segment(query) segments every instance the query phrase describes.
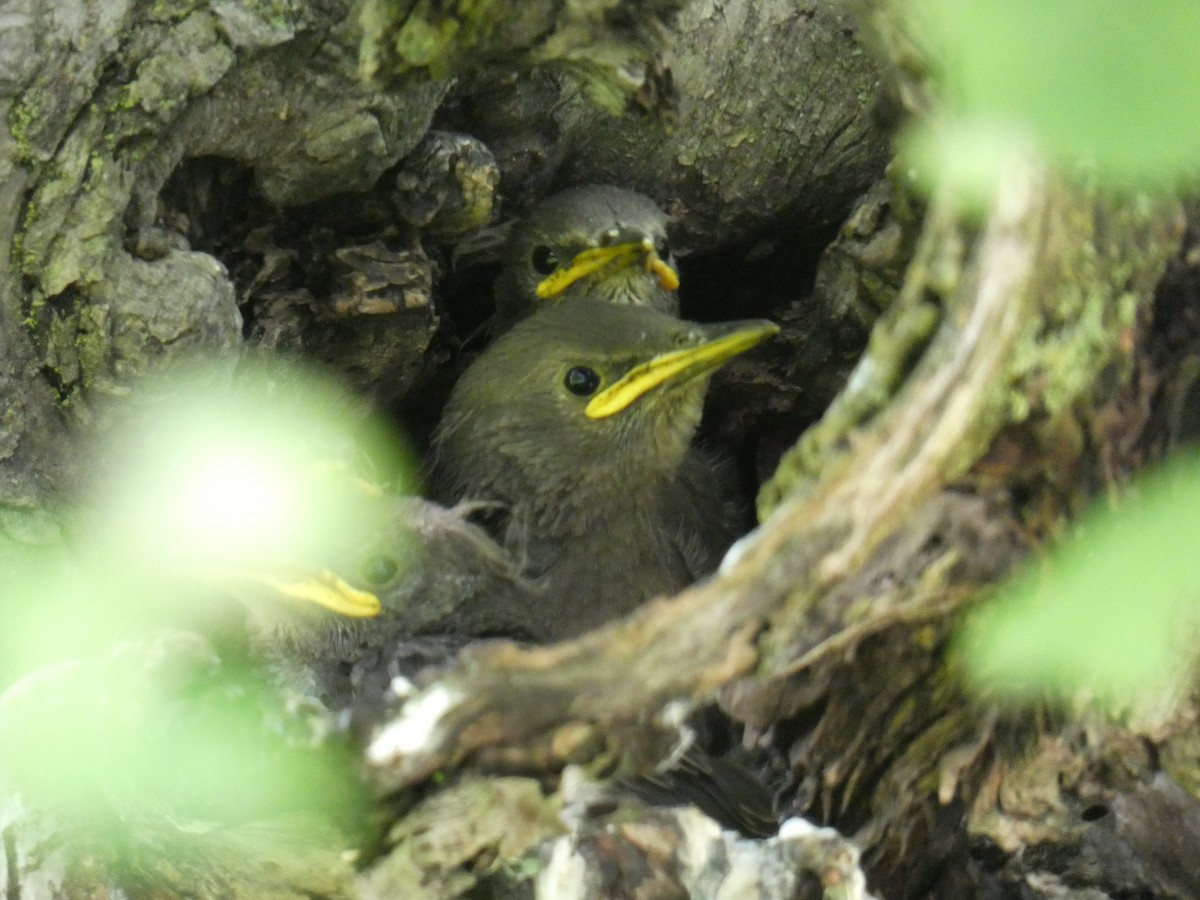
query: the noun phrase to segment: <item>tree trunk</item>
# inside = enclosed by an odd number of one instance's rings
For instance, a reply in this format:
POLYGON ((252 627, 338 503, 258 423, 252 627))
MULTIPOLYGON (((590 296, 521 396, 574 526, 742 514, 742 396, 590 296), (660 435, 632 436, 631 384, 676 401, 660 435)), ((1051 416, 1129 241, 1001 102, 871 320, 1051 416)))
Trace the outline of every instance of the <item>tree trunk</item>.
MULTIPOLYGON (((941 189, 923 207, 904 184, 881 180, 890 136, 879 115, 888 95, 922 96, 900 48, 882 39, 879 62, 864 50, 860 26, 836 3, 669 2, 650 4, 417 4, 113 2, 85 0, 69 8, 23 3, 0 28, 0 81, 8 126, 0 140, 0 386, 7 401, 0 427, 0 531, 11 544, 50 544, 79 478, 73 438, 94 428, 101 400, 201 349, 235 364, 247 341, 325 360, 364 395, 427 423, 465 328, 461 295, 479 289, 451 265, 485 221, 506 218, 555 185, 607 180, 644 190, 671 211, 684 274, 722 271, 684 299, 685 313, 722 319, 769 313, 785 326, 776 347, 732 367, 718 384, 711 432, 762 476, 758 527, 731 551, 717 576, 574 641, 544 648, 480 642, 423 683, 365 749, 365 777, 387 811, 405 810, 357 873, 321 833, 303 836, 314 855, 276 871, 268 853, 225 877, 207 872, 208 855, 140 874, 134 893, 193 889, 233 896, 719 896, 987 896, 1198 896, 1197 718, 1191 704, 1153 723, 1121 724, 1092 711, 1058 719, 1001 711, 964 690, 949 643, 959 623, 1013 568, 1057 534, 1095 490, 1119 483, 1161 451, 1191 371, 1200 330, 1190 309, 1195 238, 1176 202, 1138 203, 1053 174, 1035 153, 1012 157, 981 221, 941 189), (717 704, 776 777, 785 828, 767 841, 736 838, 693 810, 650 810, 597 797, 590 775, 647 773, 683 742, 689 715, 717 704)), ((85 852, 39 855, 47 824, 11 806, 3 832, 9 898, 131 889, 85 852)))

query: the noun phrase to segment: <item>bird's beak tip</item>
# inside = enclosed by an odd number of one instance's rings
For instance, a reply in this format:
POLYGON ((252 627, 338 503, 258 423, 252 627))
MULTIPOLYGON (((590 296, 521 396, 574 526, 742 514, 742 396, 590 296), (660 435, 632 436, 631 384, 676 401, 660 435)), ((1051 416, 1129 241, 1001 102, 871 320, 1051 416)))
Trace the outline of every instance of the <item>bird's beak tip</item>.
POLYGON ((752 320, 719 326, 709 338, 696 345, 659 354, 650 360, 634 367, 608 387, 593 396, 585 408, 585 415, 592 419, 602 419, 626 409, 650 390, 668 382, 680 383, 693 376, 713 371, 729 360, 779 332, 779 326, 768 320, 752 320))
POLYGON ((312 604, 344 617, 355 618, 373 618, 382 612, 382 603, 375 594, 354 587, 329 570, 318 570, 292 574, 272 570, 270 566, 205 566, 200 571, 228 585, 251 583, 266 589, 268 595, 285 602, 312 604))
POLYGON ((541 299, 551 299, 561 294, 576 282, 611 265, 617 269, 626 269, 638 263, 644 263, 646 270, 655 275, 661 288, 670 291, 676 290, 679 285, 678 275, 674 269, 657 255, 653 241, 648 237, 642 236, 631 240, 590 248, 579 253, 566 265, 556 270, 538 282, 535 288, 536 296, 541 299))
POLYGON ((677 272, 651 249, 651 253, 647 258, 647 269, 657 277, 659 285, 663 290, 672 291, 679 289, 680 282, 677 272))
POLYGON ((382 611, 382 603, 375 594, 354 587, 332 572, 323 570, 308 577, 288 582, 280 581, 273 585, 282 597, 319 606, 339 615, 350 618, 374 618, 382 611))

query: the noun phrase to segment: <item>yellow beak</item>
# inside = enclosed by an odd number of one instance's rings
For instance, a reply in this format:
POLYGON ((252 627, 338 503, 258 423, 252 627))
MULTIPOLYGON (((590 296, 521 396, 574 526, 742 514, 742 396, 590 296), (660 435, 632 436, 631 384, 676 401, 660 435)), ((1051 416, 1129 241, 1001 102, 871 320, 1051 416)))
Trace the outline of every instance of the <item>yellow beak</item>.
POLYGON ((770 321, 751 321, 731 324, 727 327, 732 330, 697 346, 661 354, 633 368, 617 381, 594 396, 585 407, 585 416, 594 419, 602 419, 624 410, 650 390, 670 380, 682 380, 714 370, 728 360, 779 332, 779 327, 770 321))
POLYGON ((550 299, 558 296, 577 281, 607 267, 620 271, 642 261, 647 272, 653 273, 664 290, 673 291, 679 287, 679 279, 675 270, 658 256, 650 239, 645 237, 639 241, 628 242, 593 248, 581 252, 574 257, 568 265, 557 270, 538 283, 535 290, 537 296, 542 299, 550 299))
POLYGON ((354 618, 372 618, 381 612, 381 602, 375 594, 355 588, 329 570, 321 569, 293 577, 287 577, 268 574, 266 565, 262 568, 240 568, 202 565, 200 569, 203 573, 221 580, 251 582, 265 587, 286 599, 311 603, 343 616, 354 618))

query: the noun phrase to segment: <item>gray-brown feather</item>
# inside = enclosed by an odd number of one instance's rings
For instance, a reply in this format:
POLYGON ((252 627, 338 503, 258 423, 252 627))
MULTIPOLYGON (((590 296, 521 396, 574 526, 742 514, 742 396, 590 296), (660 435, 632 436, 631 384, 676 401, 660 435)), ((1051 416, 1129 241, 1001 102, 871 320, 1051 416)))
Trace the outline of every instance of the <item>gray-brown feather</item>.
POLYGON ((604 419, 590 419, 583 414, 587 399, 573 396, 562 387, 564 373, 576 364, 595 368, 609 385, 632 367, 654 356, 703 339, 696 326, 655 312, 582 301, 543 310, 499 339, 459 381, 435 436, 430 461, 431 480, 441 500, 495 501, 506 509, 507 523, 497 534, 509 551, 526 560, 526 574, 543 588, 546 621, 554 638, 572 635, 626 612, 653 596, 675 592, 713 569, 737 530, 736 510, 722 486, 729 483, 721 466, 692 445, 707 385, 706 376, 653 389, 625 410, 604 419))

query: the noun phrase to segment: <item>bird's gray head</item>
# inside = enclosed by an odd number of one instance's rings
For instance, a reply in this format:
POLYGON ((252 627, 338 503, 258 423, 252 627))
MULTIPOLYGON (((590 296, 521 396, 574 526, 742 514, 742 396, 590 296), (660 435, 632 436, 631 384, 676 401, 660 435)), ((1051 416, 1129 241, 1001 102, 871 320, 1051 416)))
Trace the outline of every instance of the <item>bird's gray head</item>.
POLYGON ((590 185, 563 190, 541 201, 513 226, 504 253, 505 265, 495 287, 498 316, 506 325, 525 317, 545 301, 563 301, 585 296, 614 303, 650 307, 673 314, 678 310, 674 292, 679 283, 666 233, 667 217, 652 200, 641 194, 614 186, 590 185))
POLYGON ((778 330, 772 323, 759 321, 703 325, 683 321, 646 307, 620 306, 586 297, 575 302, 543 308, 497 340, 458 381, 435 437, 432 473, 444 499, 491 500, 537 508, 534 515, 545 519, 569 510, 595 509, 639 491, 652 490, 675 472, 685 456, 699 421, 709 377, 723 362, 778 330))
POLYGON ((419 498, 384 494, 358 507, 358 516, 343 527, 303 568, 278 565, 244 587, 237 595, 245 603, 251 644, 265 659, 303 664, 350 662, 360 658, 368 648, 392 647, 416 635, 446 633, 472 636, 482 634, 539 635, 538 624, 527 620, 522 599, 531 588, 521 580, 517 562, 468 519, 469 507, 446 508, 419 498), (365 607, 367 597, 374 601, 375 613, 365 607))
POLYGON ((379 632, 381 620, 393 620, 402 613, 398 588, 404 574, 411 569, 416 547, 412 527, 402 515, 402 500, 382 496, 361 498, 353 504, 353 518, 345 517, 300 558, 263 560, 253 566, 227 567, 221 570, 227 590, 244 603, 252 645, 269 655, 336 656, 347 646, 354 645, 364 633, 379 632))

